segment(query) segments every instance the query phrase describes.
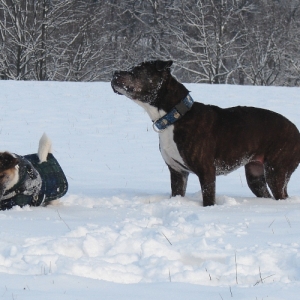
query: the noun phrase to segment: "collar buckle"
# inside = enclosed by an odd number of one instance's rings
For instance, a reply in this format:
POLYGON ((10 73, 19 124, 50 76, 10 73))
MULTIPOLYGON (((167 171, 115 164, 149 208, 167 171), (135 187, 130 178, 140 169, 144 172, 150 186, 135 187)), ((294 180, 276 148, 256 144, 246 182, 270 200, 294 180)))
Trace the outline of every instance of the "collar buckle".
POLYGON ((161 119, 157 119, 153 121, 152 126, 153 130, 157 133, 160 133, 164 131, 164 129, 165 131, 167 127, 166 127, 162 129, 159 128, 159 125, 157 125, 157 121, 161 119))
POLYGON ((189 94, 179 103, 168 113, 162 117, 153 121, 153 125, 152 126, 154 131, 158 133, 160 133, 164 131, 168 127, 173 124, 178 120, 182 118, 191 108, 194 102, 191 96, 189 94))

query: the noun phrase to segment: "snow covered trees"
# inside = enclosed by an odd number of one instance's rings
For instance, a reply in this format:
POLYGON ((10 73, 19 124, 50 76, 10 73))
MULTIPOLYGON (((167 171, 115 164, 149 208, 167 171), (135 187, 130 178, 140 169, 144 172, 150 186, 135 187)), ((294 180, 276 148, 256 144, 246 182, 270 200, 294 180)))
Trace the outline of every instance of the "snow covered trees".
POLYGON ((113 70, 120 69, 144 60, 160 58, 174 60, 174 71, 179 79, 188 82, 227 83, 240 84, 300 86, 300 0, 184 0, 11 0, 0 0, 0 79, 82 81, 109 80, 113 70))
POLYGON ((2 79, 33 80, 72 80, 85 81, 99 79, 99 74, 108 75, 102 65, 104 57, 102 51, 106 42, 107 34, 103 32, 102 22, 106 12, 102 6, 84 1, 74 0, 0 0, 0 75, 2 79))

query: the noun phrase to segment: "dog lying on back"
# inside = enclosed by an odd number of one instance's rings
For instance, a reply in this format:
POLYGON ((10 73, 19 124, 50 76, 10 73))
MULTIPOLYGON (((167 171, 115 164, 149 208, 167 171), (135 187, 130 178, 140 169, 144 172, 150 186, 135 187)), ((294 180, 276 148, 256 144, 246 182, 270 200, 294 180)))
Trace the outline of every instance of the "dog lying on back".
POLYGON ((268 110, 251 107, 234 107, 225 109, 215 106, 194 102, 185 86, 177 81, 171 74, 170 69, 173 61, 149 61, 141 64, 128 71, 119 71, 114 73, 111 83, 115 92, 126 96, 144 108, 153 122, 154 128, 159 134, 160 151, 170 171, 172 196, 180 195, 184 197, 189 173, 193 173, 198 176, 202 191, 204 206, 215 205, 215 184, 216 176, 229 173, 241 166, 245 166, 246 177, 249 188, 258 197, 272 198, 268 186, 275 199, 284 199, 288 198, 287 185, 291 175, 297 167, 300 161, 300 134, 295 125, 279 114, 268 110))
POLYGON ((57 161, 51 153, 51 140, 44 134, 40 140, 37 154, 22 156, 8 152, 0 152, 0 209, 8 209, 16 205, 22 206, 27 205, 37 206, 47 204, 61 197, 67 192, 68 185, 64 174, 57 161))

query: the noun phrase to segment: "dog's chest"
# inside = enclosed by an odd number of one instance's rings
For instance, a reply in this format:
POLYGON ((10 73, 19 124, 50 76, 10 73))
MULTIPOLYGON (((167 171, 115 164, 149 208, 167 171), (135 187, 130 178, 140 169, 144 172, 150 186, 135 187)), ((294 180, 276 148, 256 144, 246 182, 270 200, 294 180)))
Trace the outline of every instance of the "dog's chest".
POLYGON ((159 142, 161 154, 166 163, 171 167, 177 171, 188 171, 188 168, 182 158, 180 154, 177 146, 174 140, 174 131, 173 133, 174 126, 172 125, 165 130, 163 131, 159 134, 159 142))
MULTIPOLYGON (((180 172, 183 171, 189 171, 182 158, 178 150, 178 148, 174 140, 174 125, 171 125, 163 131, 159 133, 159 138, 160 150, 163 158, 167 164, 175 170, 180 172)), ((163 110, 159 110, 155 107, 147 103, 145 103, 138 101, 134 101, 138 104, 144 108, 149 115, 152 120, 156 120, 160 118, 167 113, 163 110)))

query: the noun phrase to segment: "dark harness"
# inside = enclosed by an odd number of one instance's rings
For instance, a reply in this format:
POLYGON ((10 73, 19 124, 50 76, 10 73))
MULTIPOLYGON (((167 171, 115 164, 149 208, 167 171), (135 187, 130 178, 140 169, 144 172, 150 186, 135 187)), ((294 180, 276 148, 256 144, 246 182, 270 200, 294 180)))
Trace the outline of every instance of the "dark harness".
POLYGON ((21 207, 27 205, 36 206, 45 205, 52 201, 60 198, 65 195, 68 189, 68 183, 64 173, 58 162, 51 153, 49 153, 46 161, 40 164, 37 154, 33 154, 22 156, 15 155, 19 160, 19 181, 10 189, 6 191, 1 198, 0 207, 1 210, 9 209, 16 205, 21 207))

